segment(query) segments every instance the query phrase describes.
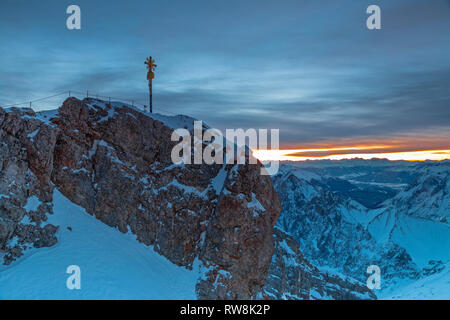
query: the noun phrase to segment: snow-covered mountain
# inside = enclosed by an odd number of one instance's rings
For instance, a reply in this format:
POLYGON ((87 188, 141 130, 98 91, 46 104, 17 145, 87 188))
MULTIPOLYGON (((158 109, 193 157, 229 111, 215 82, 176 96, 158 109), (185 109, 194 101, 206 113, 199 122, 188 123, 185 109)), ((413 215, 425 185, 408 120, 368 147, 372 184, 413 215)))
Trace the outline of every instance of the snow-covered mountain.
POLYGON ((272 258, 268 281, 264 292, 271 298, 276 299, 287 299, 291 300, 304 299, 336 300, 349 299, 372 299, 376 298, 375 294, 358 280, 329 269, 320 269, 311 264, 304 256, 300 250, 298 242, 290 235, 276 227, 274 231, 275 245, 275 253, 272 258))
POLYGON ((295 239, 274 227, 281 210, 281 204, 270 177, 261 175, 261 164, 174 165, 170 154, 176 144, 171 138, 174 129, 185 128, 192 130, 193 119, 185 116, 168 117, 144 112, 126 104, 89 99, 68 98, 57 111, 37 113, 30 109, 0 109, 0 265, 0 299, 7 299, 193 299, 371 299, 376 298, 365 285, 349 277, 323 272, 312 266, 302 254, 295 239), (71 265, 79 266, 82 274, 81 289, 72 291, 66 287, 67 269, 71 265))
POLYGON ((0 298, 49 299, 192 299, 367 299, 408 297, 407 288, 418 288, 425 294, 446 298, 450 241, 448 220, 449 162, 412 163, 383 161, 313 162, 283 164, 278 175, 271 178, 260 175, 261 165, 173 165, 170 153, 176 143, 170 139, 174 128, 192 129, 193 119, 185 116, 168 117, 146 113, 126 104, 90 99, 80 100, 70 97, 59 110, 37 113, 30 109, 0 109, 0 298), (378 265, 382 272, 382 292, 370 291, 365 284, 368 265, 378 265), (83 273, 82 290, 68 291, 66 268, 71 265, 79 265, 83 273))
POLYGON ((394 197, 385 201, 383 207, 373 212, 373 217, 367 224, 369 232, 381 243, 388 241, 394 242, 406 249, 417 265, 421 268, 425 267, 430 261, 441 260, 445 262, 450 261, 450 225, 448 221, 450 214, 450 162, 445 162, 423 164, 415 166, 411 171, 416 178, 402 191, 394 197))
POLYGON ((418 218, 422 218, 446 223, 450 223, 450 161, 445 161, 438 163, 428 163, 424 165, 417 165, 410 171, 415 178, 402 192, 385 204, 385 207, 390 207, 395 208, 400 212, 407 215, 418 218))
MULTIPOLYGON (((0 256, 7 266, 33 257, 25 257, 29 250, 45 250, 61 245, 62 225, 50 223, 53 214, 61 215, 65 212, 55 212, 55 190, 106 225, 122 233, 130 233, 136 236, 137 241, 153 248, 159 254, 181 268, 192 270, 197 262, 202 268, 194 289, 198 298, 223 299, 248 299, 262 296, 274 250, 273 227, 281 209, 278 196, 269 177, 260 174, 261 164, 249 165, 220 164, 208 165, 175 165, 170 154, 177 142, 170 139, 174 129, 185 128, 192 130, 194 119, 184 116, 167 117, 144 112, 126 104, 92 99, 79 100, 75 98, 68 98, 57 112, 37 113, 30 109, 0 109, 0 256)), ((99 239, 104 239, 105 250, 109 250, 107 233, 99 239)), ((27 282, 17 282, 18 286, 28 287, 27 282)), ((63 260, 66 253, 57 250, 63 260)), ((97 255, 95 259, 104 259, 106 255, 97 255)))
MULTIPOLYGON (((422 271, 435 261, 442 261, 445 265, 450 259, 450 231, 447 219, 449 212, 449 162, 406 163, 402 162, 352 160, 331 162, 287 163, 283 164, 279 174, 274 177, 275 187, 284 206, 277 225, 298 240, 305 256, 319 268, 330 268, 362 281, 367 278, 366 269, 369 265, 378 265, 381 269, 385 285, 379 297, 388 297, 383 293, 397 287, 397 292, 402 292, 399 284, 414 286, 414 282, 436 283, 424 280, 427 276, 422 271), (395 190, 374 208, 367 204, 359 195, 349 191, 349 184, 361 190, 361 186, 368 183, 395 190)), ((447 286, 450 299, 450 284, 443 279, 442 286, 447 286)))
POLYGON ((279 174, 274 177, 275 187, 279 194, 284 208, 276 225, 298 240, 305 256, 318 266, 324 266, 338 270, 347 275, 362 281, 367 278, 366 270, 368 266, 376 264, 380 266, 385 277, 390 278, 400 274, 414 278, 419 271, 405 250, 392 242, 378 243, 363 224, 373 216, 369 210, 354 200, 331 190, 316 178, 309 175, 304 179, 304 171, 287 166, 283 166, 279 174))

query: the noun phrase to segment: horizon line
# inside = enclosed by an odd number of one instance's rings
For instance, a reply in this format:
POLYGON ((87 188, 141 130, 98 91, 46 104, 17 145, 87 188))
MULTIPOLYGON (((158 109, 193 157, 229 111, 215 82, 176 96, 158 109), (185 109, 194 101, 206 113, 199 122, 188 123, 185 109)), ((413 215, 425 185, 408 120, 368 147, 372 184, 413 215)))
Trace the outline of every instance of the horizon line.
POLYGON ((426 160, 437 161, 450 160, 450 149, 433 149, 406 151, 376 152, 376 150, 387 148, 387 146, 364 146, 360 147, 349 147, 306 149, 281 149, 277 150, 265 149, 253 149, 253 155, 261 161, 297 161, 320 160, 343 160, 360 159, 364 160, 383 159, 393 161, 428 161, 426 160), (350 151, 357 150, 374 150, 373 153, 342 153, 338 154, 334 153, 328 153, 324 155, 301 155, 302 153, 336 151, 344 151, 346 150, 350 151))

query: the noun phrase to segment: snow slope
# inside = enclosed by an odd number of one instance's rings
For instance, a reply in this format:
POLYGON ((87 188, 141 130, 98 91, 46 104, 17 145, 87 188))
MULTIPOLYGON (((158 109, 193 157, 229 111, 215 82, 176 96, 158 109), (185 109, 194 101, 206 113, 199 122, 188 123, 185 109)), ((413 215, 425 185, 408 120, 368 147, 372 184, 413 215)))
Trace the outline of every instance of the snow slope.
POLYGON ((53 247, 29 251, 23 258, 7 267, 0 268, 0 299, 142 299, 196 299, 195 286, 199 275, 197 263, 192 271, 177 266, 145 245, 136 241, 132 234, 122 234, 117 230, 108 226, 86 213, 84 209, 72 203, 55 189, 54 198, 54 214, 47 222, 60 226, 58 233, 59 242, 53 247), (70 275, 65 272, 70 265, 78 265, 81 269, 81 290, 69 290, 66 286, 67 279, 70 275), (71 232, 67 227, 73 228, 71 232))
POLYGON ((396 284, 382 291, 378 295, 378 299, 389 300, 395 300, 399 299, 406 300, 450 300, 450 263, 447 263, 443 271, 420 279, 416 281, 406 280, 401 280, 396 284))
POLYGON ((413 261, 422 269, 431 260, 437 260, 450 261, 450 229, 449 225, 424 219, 416 218, 404 215, 388 210, 374 219, 368 224, 368 229, 371 234, 378 242, 383 243, 391 240, 407 250, 408 254, 412 257, 413 261))

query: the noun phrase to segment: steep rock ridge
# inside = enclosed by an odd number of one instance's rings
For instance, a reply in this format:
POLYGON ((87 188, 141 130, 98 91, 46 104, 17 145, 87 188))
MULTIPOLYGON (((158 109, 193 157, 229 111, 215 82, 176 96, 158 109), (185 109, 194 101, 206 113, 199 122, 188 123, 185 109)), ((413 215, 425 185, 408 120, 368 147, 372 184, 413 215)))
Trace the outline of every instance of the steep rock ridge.
POLYGON ((37 248, 55 245, 57 241, 55 234, 57 230, 57 226, 46 223, 48 215, 52 213, 52 198, 53 188, 50 183, 49 176, 52 165, 52 152, 51 148, 56 139, 56 133, 50 126, 34 118, 36 114, 30 110, 11 109, 7 112, 0 108, 0 242, 0 259, 3 255, 3 262, 8 265, 15 259, 23 254, 23 251, 33 247, 37 248))
MULTIPOLYGON (((273 249, 272 229, 282 208, 269 176, 260 176, 260 165, 173 165, 170 156, 172 148, 177 142, 172 142, 170 138, 174 128, 184 127, 191 129, 193 119, 180 116, 170 117, 146 114, 129 106, 90 99, 80 100, 68 98, 51 121, 41 118, 30 110, 18 114, 10 121, 21 128, 9 133, 8 121, 2 121, 0 129, 16 139, 14 143, 21 152, 22 175, 33 177, 40 184, 33 189, 45 206, 39 206, 43 221, 46 215, 45 208, 51 214, 52 183, 68 198, 108 225, 136 235, 138 240, 148 245, 153 245, 155 250, 180 266, 192 268, 196 259, 200 261, 203 273, 197 285, 198 298, 243 299, 261 297, 263 288, 266 282, 273 249)), ((19 214, 14 217, 13 222, 7 216, 9 211, 2 210, 1 214, 9 219, 0 224, 0 238, 2 250, 13 256, 10 242, 23 216, 19 214)), ((40 228, 52 241, 37 242, 34 246, 51 245, 57 240, 53 237, 57 227, 49 225, 40 228)), ((26 196, 19 196, 18 208, 26 208, 26 196)), ((12 169, 3 164, 2 175, 9 177, 12 169)), ((1 153, 7 163, 16 154, 1 153)), ((12 117, 11 112, 1 111, 2 119, 12 117)))
POLYGON ((202 250, 201 256, 204 261, 213 261, 205 263, 206 268, 204 276, 198 287, 199 297, 212 298, 214 293, 219 294, 219 298, 228 298, 237 299, 244 296, 261 298, 262 289, 259 285, 266 282, 268 274, 268 270, 273 252, 273 243, 272 230, 281 209, 281 205, 278 196, 273 188, 269 177, 260 175, 259 168, 254 166, 234 166, 231 170, 206 233, 205 244, 202 250), (226 291, 229 287, 234 288, 232 296, 226 291), (242 288, 243 281, 250 284, 242 288), (251 252, 258 249, 259 253, 251 252), (250 290, 247 293, 241 290, 250 290), (270 234, 266 231, 270 228, 270 234))
POLYGON ((265 291, 268 297, 275 299, 302 300, 328 299, 341 300, 370 299, 376 299, 376 296, 363 284, 353 279, 347 277, 343 279, 341 276, 321 271, 307 261, 299 249, 298 242, 292 237, 278 228, 274 228, 275 248, 275 252, 272 260, 268 282, 265 291))
POLYGON ((396 277, 417 278, 419 270, 405 249, 392 241, 378 243, 366 227, 367 222, 374 216, 374 212, 369 211, 358 203, 329 190, 323 183, 316 183, 316 177, 288 166, 282 166, 279 174, 274 177, 274 184, 283 205, 283 211, 276 225, 295 238, 299 243, 304 255, 315 265, 333 268, 353 278, 363 281, 367 278, 366 270, 369 265, 377 265, 381 268, 383 279, 387 280, 396 277))

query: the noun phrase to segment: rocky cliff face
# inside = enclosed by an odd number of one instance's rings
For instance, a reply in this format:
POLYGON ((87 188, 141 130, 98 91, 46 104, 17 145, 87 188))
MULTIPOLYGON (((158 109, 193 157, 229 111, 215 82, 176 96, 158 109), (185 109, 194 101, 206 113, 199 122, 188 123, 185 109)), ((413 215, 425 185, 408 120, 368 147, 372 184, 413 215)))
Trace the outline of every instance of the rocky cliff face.
POLYGON ((57 241, 55 234, 58 227, 46 223, 47 215, 52 213, 52 188, 47 169, 52 166, 50 154, 51 147, 55 142, 56 133, 49 126, 34 118, 35 114, 31 111, 11 110, 7 113, 0 107, 0 235, 0 255, 7 264, 22 255, 23 250, 32 247, 39 248, 54 245, 57 241), (47 175, 36 175, 32 172, 43 172, 47 171, 47 175), (41 132, 40 139, 35 140, 37 131, 41 132))
POLYGON ((193 129, 193 119, 185 116, 169 117, 145 113, 130 106, 91 99, 79 100, 70 97, 58 111, 37 113, 29 109, 0 109, 0 257, 8 265, 30 248, 48 247, 58 243, 58 226, 47 223, 47 218, 52 214, 54 189, 56 188, 66 197, 106 224, 124 233, 130 233, 175 264, 190 269, 198 266, 201 272, 196 288, 198 299, 246 299, 261 298, 284 299, 337 299, 374 298, 365 288, 352 281, 320 272, 304 258, 296 241, 280 230, 273 229, 281 210, 281 204, 270 177, 260 175, 261 165, 176 165, 171 162, 171 151, 176 142, 170 141, 173 130, 179 128, 193 129))
POLYGON ((174 165, 171 160, 171 149, 178 142, 171 142, 171 134, 175 128, 192 128, 193 119, 185 117, 167 117, 145 114, 129 106, 88 99, 81 101, 70 97, 51 120, 29 110, 1 110, 0 117, 1 154, 0 245, 6 263, 21 255, 28 246, 50 246, 57 242, 55 235, 58 226, 45 225, 46 215, 51 214, 53 186, 58 188, 65 196, 108 225, 136 235, 138 240, 147 244, 176 264, 190 269, 197 259, 202 266, 203 274, 197 285, 198 298, 240 299, 257 298, 261 294, 266 281, 273 251, 272 230, 282 208, 269 176, 260 176, 260 165, 174 165), (35 201, 34 207, 27 211, 27 202, 35 201))

